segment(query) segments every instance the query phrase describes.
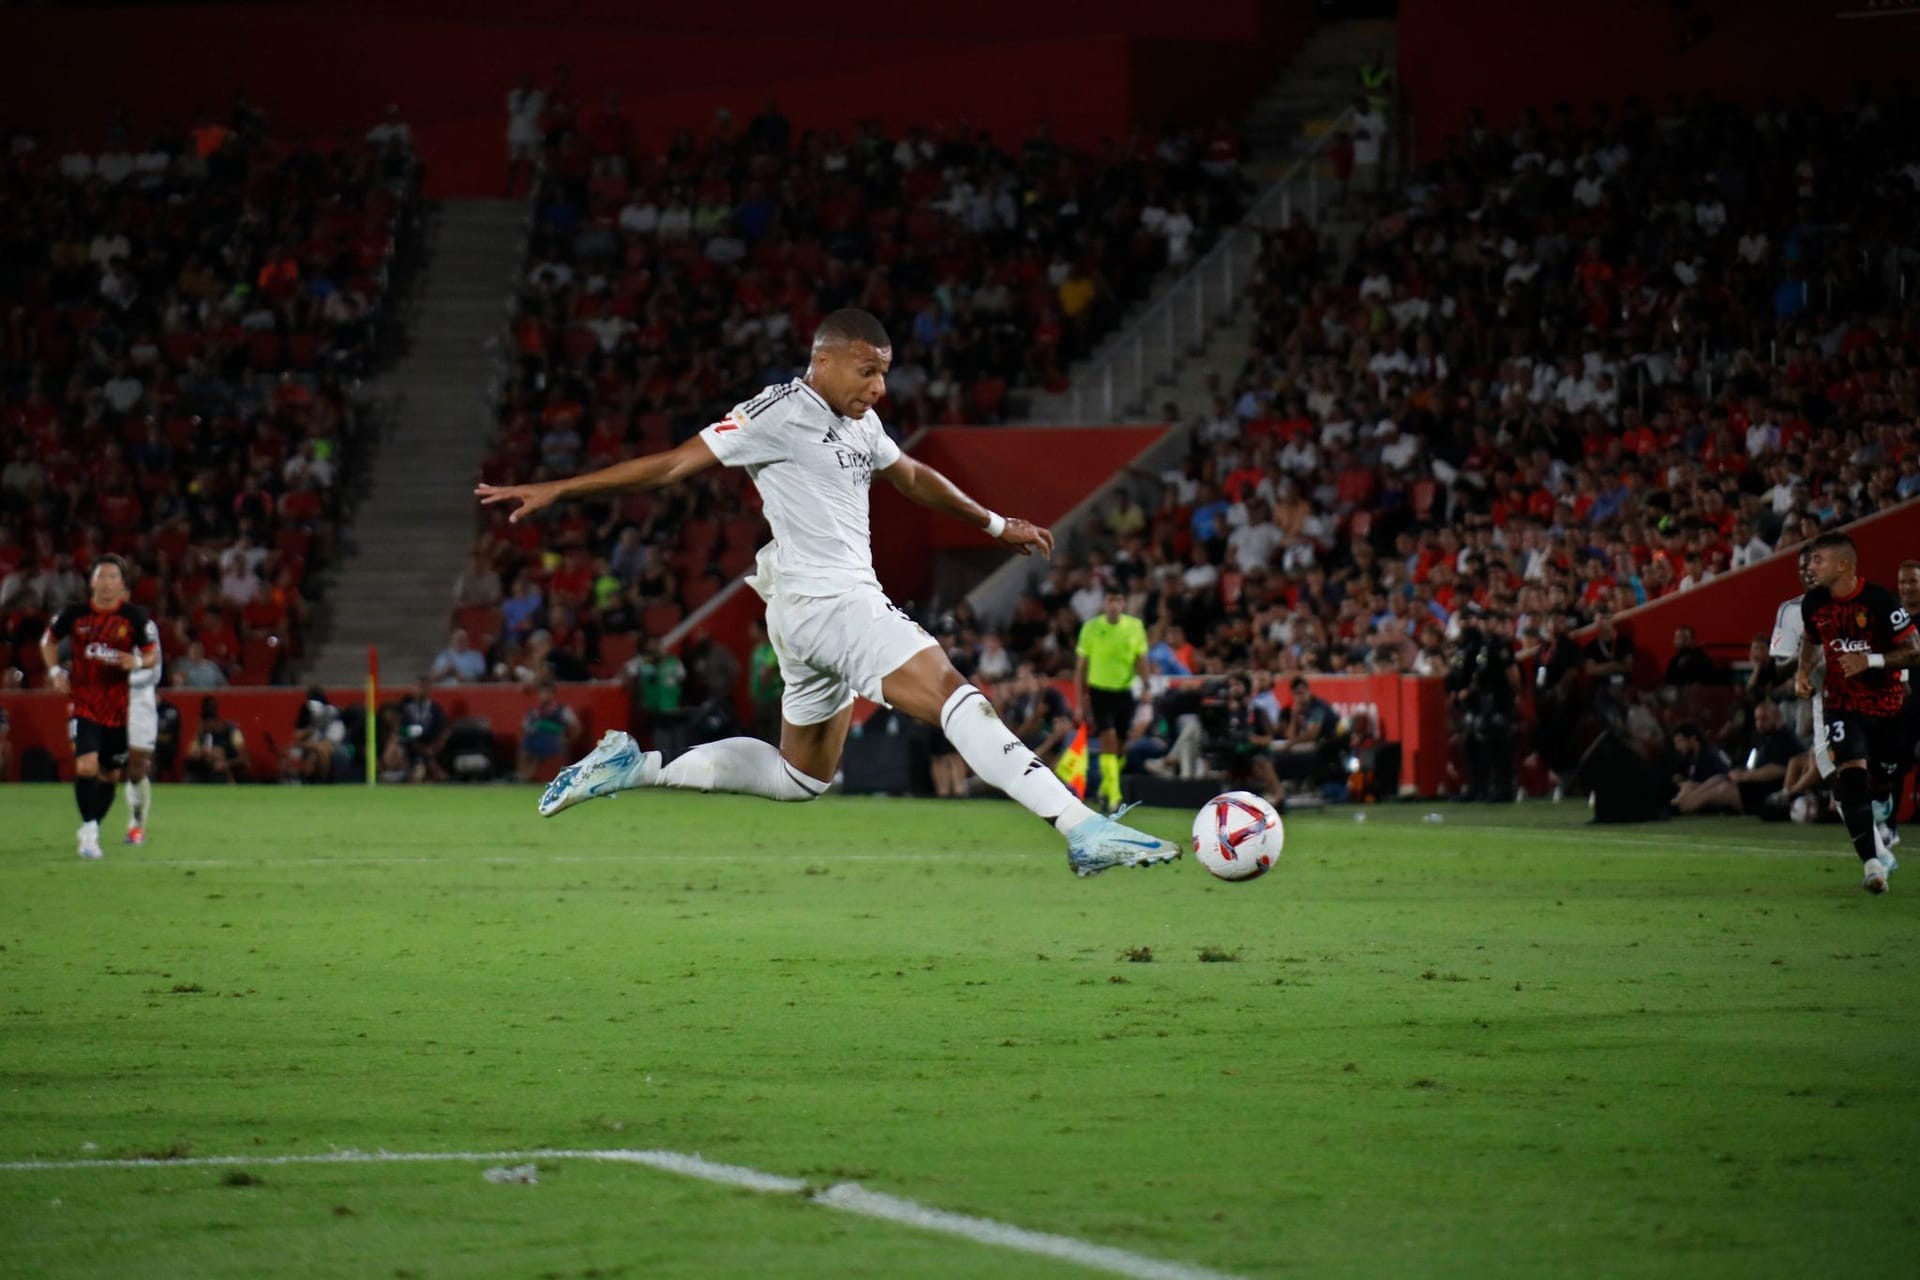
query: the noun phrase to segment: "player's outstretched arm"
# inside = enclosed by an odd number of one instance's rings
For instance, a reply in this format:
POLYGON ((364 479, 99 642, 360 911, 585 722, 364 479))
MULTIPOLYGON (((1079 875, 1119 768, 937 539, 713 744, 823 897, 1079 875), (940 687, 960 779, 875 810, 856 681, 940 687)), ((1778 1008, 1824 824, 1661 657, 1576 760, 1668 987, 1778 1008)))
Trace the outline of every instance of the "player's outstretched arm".
POLYGON ((476 485, 475 492, 483 505, 514 503, 509 520, 516 523, 555 502, 598 494, 660 488, 685 479, 716 464, 717 459, 703 437, 694 436, 673 449, 632 459, 592 472, 560 480, 512 486, 476 485))
MULTIPOLYGON (((896 462, 879 473, 904 495, 916 503, 954 516, 974 526, 991 532, 996 516, 967 495, 936 469, 903 453, 896 462)), ((994 535, 999 542, 1028 555, 1037 550, 1049 558, 1053 549, 1053 537, 1050 530, 1019 518, 1005 518, 1003 527, 994 535)))

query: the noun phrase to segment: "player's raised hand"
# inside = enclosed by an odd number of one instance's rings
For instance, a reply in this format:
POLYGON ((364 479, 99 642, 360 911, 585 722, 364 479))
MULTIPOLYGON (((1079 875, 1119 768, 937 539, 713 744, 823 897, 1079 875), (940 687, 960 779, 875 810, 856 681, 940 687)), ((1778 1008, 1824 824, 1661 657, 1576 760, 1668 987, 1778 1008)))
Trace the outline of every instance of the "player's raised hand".
POLYGON ((68 674, 64 668, 54 667, 48 673, 50 686, 57 692, 63 694, 69 694, 71 690, 68 674))
POLYGON ((557 495, 552 485, 543 483, 520 485, 497 486, 482 483, 476 486, 475 491, 482 505, 515 504, 509 515, 509 523, 517 523, 551 504, 557 495))
POLYGON ((1054 541, 1050 530, 1019 518, 1009 518, 998 539, 1002 543, 1019 551, 1023 555, 1030 555, 1036 548, 1046 559, 1051 557, 1054 541))

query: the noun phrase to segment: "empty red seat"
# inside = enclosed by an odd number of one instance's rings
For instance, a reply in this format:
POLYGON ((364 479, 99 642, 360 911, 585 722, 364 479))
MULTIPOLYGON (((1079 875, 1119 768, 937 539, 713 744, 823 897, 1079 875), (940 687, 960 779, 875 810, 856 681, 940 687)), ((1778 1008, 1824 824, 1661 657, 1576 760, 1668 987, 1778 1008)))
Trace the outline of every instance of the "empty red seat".
POLYGON ((279 368, 283 360, 283 345, 281 337, 276 333, 255 333, 248 338, 249 365, 256 371, 269 371, 279 368))
POLYGON ((601 636, 599 646, 599 660, 593 672, 596 678, 605 679, 617 677, 625 666, 638 652, 639 636, 631 632, 608 632, 601 636))
POLYGON ((674 604, 659 604, 648 607, 642 615, 643 626, 649 635, 664 636, 682 621, 683 613, 680 607, 674 604))

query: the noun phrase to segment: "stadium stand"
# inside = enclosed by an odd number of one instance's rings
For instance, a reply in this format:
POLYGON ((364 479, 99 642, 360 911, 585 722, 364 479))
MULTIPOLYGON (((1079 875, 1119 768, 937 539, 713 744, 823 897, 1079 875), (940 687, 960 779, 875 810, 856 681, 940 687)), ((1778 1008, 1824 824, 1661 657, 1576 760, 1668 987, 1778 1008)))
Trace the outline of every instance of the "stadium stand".
POLYGON ((419 176, 405 124, 387 119, 363 137, 292 142, 274 138, 262 116, 241 96, 227 113, 136 147, 122 125, 99 154, 15 132, 4 164, 0 297, 6 300, 0 360, 0 669, 14 688, 43 683, 38 641, 48 615, 84 596, 83 570, 98 552, 116 551, 138 564, 133 599, 157 615, 174 684, 271 683, 296 654, 370 423, 358 386, 373 361, 419 176))
MULTIPOLYGON (((684 133, 664 154, 635 154, 615 103, 589 113, 562 95, 547 103, 545 159, 529 265, 511 335, 514 362, 482 480, 507 484, 594 467, 682 440, 749 393, 806 367, 805 343, 821 315, 846 304, 874 310, 898 337, 885 420, 897 432, 925 423, 990 423, 1004 419, 1021 387, 1063 387, 1067 365, 1090 349, 1165 268, 1189 261, 1239 215, 1238 138, 1226 129, 1146 134, 1096 153, 1054 143, 1043 123, 1012 150, 962 125, 890 139, 869 124, 852 137, 795 132, 772 104, 740 130, 724 114, 704 144, 684 133)), ((478 639, 505 636, 492 670, 516 669, 524 642, 544 628, 560 654, 577 630, 576 663, 604 674, 634 648, 633 633, 663 634, 748 566, 764 531, 752 489, 738 474, 714 472, 674 491, 515 528, 496 515, 479 551, 502 577, 543 595, 547 627, 510 623, 492 605, 463 605, 454 622, 478 639)))
POLYGON ((1529 120, 1506 138, 1482 131, 1368 212, 1349 264, 1302 222, 1271 234, 1264 251, 1256 345, 1237 381, 1192 423, 1191 456, 1166 474, 1139 477, 1104 512, 1082 555, 1062 558, 1007 619, 987 628, 958 610, 945 628, 957 663, 979 663, 984 641, 1045 673, 1070 673, 1076 632, 1114 581, 1153 630, 1158 669, 1168 673, 1446 671, 1467 624, 1508 634, 1525 661, 1552 647, 1550 635, 1677 592, 1920 494, 1920 311, 1909 298, 1920 277, 1920 168, 1910 159, 1916 102, 1863 99, 1845 112, 1745 111, 1705 104, 1659 118, 1641 109, 1582 128, 1529 120))

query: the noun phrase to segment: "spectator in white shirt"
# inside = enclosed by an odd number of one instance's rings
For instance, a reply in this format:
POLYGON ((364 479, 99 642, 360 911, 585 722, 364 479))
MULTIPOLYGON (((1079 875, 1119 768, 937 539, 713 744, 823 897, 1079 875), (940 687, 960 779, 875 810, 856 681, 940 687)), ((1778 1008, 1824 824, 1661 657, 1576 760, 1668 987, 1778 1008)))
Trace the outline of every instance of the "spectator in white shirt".
POLYGON ((1735 524, 1730 562, 1732 569, 1739 569, 1763 560, 1772 554, 1772 547, 1759 537, 1751 522, 1741 519, 1735 524))
POLYGON ((372 146, 383 150, 392 145, 397 145, 404 150, 411 151, 413 147, 413 139, 409 125, 401 117, 397 104, 387 104, 383 119, 367 132, 366 141, 372 146))
POLYGON ((1270 509, 1263 503, 1256 502, 1249 505, 1246 524, 1230 534, 1227 540, 1227 551, 1241 572, 1269 565, 1274 551, 1285 541, 1285 534, 1272 522, 1270 509))
POLYGON ((1382 113, 1370 105, 1364 97, 1356 97, 1353 108, 1354 114, 1351 126, 1354 148, 1354 157, 1357 173, 1363 187, 1377 185, 1387 134, 1387 121, 1382 113))
POLYGON ((1740 237, 1737 247, 1737 256, 1742 263, 1751 266, 1759 266, 1767 260, 1769 253, 1769 237, 1762 231, 1757 229, 1748 232, 1740 237))
POLYGON ((1521 244, 1516 247, 1513 260, 1506 269, 1503 278, 1503 285, 1526 284, 1531 282, 1540 269, 1540 264, 1534 260, 1531 247, 1521 244))
POLYGON ((69 182, 84 183, 94 176, 95 168, 93 158, 69 139, 69 149, 62 156, 60 162, 60 172, 69 182))
POLYGON ((1573 185, 1572 195, 1575 202, 1585 208, 1590 209, 1597 207, 1604 198, 1604 180, 1592 162, 1582 162, 1580 175, 1573 185))
POLYGON ((1727 216, 1724 204, 1716 193, 1709 192, 1694 205, 1694 218, 1703 233, 1710 237, 1716 236, 1725 228, 1727 216))
POLYGON ((661 216, 660 208, 650 193, 636 192, 622 209, 618 219, 618 224, 621 230, 630 234, 651 235, 657 231, 661 216))
POLYGON ((115 362, 112 376, 102 385, 102 398, 114 413, 124 415, 132 411, 144 397, 145 389, 140 380, 132 374, 130 367, 124 359, 115 362))
POLYGON ((1181 266, 1189 260, 1191 252, 1191 243, 1195 225, 1186 208, 1184 201, 1176 201, 1172 210, 1160 224, 1160 232, 1167 243, 1167 261, 1170 266, 1181 266))
POLYGON ((131 242, 116 224, 95 235, 90 242, 88 252, 89 259, 98 267, 104 270, 116 259, 127 259, 131 254, 131 242))
POLYGON ((536 161, 542 141, 540 122, 547 101, 544 91, 534 86, 530 76, 523 76, 520 85, 507 94, 508 128, 507 136, 510 162, 536 161))
POLYGON ((1401 433, 1396 423, 1390 420, 1384 420, 1380 429, 1382 440, 1380 454, 1381 465, 1392 472, 1404 471, 1411 466, 1420 453, 1420 442, 1418 438, 1401 433))
POLYGON ((115 147, 99 155, 95 168, 96 175, 110 185, 117 185, 126 180, 135 170, 135 161, 133 155, 122 147, 115 147))
POLYGON ((1196 543, 1192 549, 1190 566, 1182 573, 1182 582, 1189 591, 1209 591, 1217 584, 1219 576, 1218 569, 1209 561, 1206 546, 1196 543))

